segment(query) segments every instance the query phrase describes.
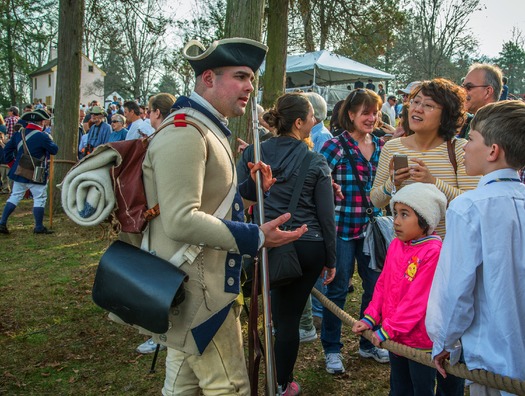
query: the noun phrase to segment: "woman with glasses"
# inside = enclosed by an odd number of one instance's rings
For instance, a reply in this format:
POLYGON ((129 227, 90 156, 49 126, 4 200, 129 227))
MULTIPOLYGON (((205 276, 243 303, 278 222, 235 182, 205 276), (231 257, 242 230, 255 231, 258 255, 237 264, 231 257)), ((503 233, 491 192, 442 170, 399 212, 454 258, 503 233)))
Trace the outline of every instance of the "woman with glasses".
MULTIPOLYGON (((369 257, 363 253, 364 239, 368 218, 366 211, 368 204, 363 202, 358 180, 354 176, 354 165, 367 197, 372 186, 378 164, 380 152, 384 142, 373 134, 381 105, 381 98, 374 92, 367 89, 356 89, 351 92, 343 103, 339 111, 339 124, 344 130, 339 136, 327 141, 320 152, 326 157, 333 179, 341 188, 344 198, 335 197, 335 213, 337 237, 336 244, 336 276, 327 288, 326 296, 343 310, 349 287, 349 281, 352 277, 356 259, 359 274, 362 280, 363 290, 361 305, 361 315, 370 302, 379 273, 369 268, 369 257)), ((331 374, 342 374, 345 369, 340 351, 343 345, 341 341, 341 320, 325 308, 323 312, 321 339, 325 355, 326 371, 331 374)), ((359 354, 366 358, 372 358, 381 363, 388 363, 388 354, 386 350, 378 348, 362 336, 359 347, 359 354)), ((376 214, 381 214, 378 209, 376 214)))
POLYGON ((175 103, 176 99, 174 96, 168 93, 160 93, 156 95, 151 97, 149 101, 148 108, 149 117, 151 125, 155 130, 159 127, 162 122, 169 114, 174 103, 175 103))
MULTIPOLYGON (((385 144, 381 153, 377 172, 370 195, 374 206, 381 208, 387 206, 395 192, 407 185, 417 182, 434 184, 447 198, 448 203, 464 191, 476 188, 479 177, 466 176, 463 158, 463 147, 468 141, 454 137, 465 120, 465 92, 461 87, 446 79, 439 78, 422 82, 409 94, 408 123, 411 135, 391 140, 385 144), (393 158, 395 154, 407 155, 409 165, 395 170, 393 158), (456 162, 456 169, 452 163, 456 162)), ((449 374, 445 380, 438 375, 437 396, 455 396, 464 394, 464 381, 449 374)), ((445 223, 443 218, 434 231, 441 237, 445 237, 445 223)))
POLYGON ((111 118, 112 133, 110 134, 108 142, 112 142, 125 140, 128 130, 124 127, 126 122, 125 117, 119 114, 113 114, 111 118))

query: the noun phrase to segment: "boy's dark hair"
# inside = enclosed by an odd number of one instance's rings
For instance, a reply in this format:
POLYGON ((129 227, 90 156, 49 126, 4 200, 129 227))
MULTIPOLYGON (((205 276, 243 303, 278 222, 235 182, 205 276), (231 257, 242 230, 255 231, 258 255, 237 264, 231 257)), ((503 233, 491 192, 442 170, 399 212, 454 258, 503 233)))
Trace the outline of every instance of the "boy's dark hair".
POLYGON ((130 112, 134 112, 138 117, 140 114, 140 110, 139 106, 136 102, 132 101, 126 101, 124 104, 124 108, 125 108, 130 112))
POLYGON ((517 100, 511 101, 504 101, 487 104, 478 111, 471 122, 471 130, 475 130, 483 136, 485 145, 489 146, 496 143, 504 152, 506 161, 508 165, 517 170, 525 167, 525 103, 517 100))

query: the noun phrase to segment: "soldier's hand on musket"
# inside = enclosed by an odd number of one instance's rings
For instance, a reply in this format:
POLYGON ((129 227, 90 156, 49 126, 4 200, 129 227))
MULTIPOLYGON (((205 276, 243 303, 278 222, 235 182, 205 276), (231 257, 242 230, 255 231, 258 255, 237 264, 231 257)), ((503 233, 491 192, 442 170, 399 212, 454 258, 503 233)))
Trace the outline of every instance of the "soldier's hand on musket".
POLYGON ((259 171, 261 172, 261 178, 263 191, 264 193, 268 192, 271 187, 276 182, 276 178, 273 178, 272 175, 271 167, 260 160, 257 164, 251 163, 253 162, 248 162, 248 167, 250 170, 250 174, 253 180, 256 181, 256 172, 259 171))
POLYGON ((263 246, 268 247, 274 247, 283 245, 294 241, 298 239, 308 230, 306 225, 304 224, 300 227, 290 231, 283 231, 278 227, 290 219, 290 213, 285 213, 275 219, 265 223, 260 226, 261 231, 264 233, 265 239, 263 246))

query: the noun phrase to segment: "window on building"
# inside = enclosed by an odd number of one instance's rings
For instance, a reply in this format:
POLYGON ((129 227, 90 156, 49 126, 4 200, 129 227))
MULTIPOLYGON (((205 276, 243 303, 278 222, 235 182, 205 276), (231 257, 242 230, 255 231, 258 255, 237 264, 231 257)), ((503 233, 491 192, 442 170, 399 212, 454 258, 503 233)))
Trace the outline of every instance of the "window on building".
POLYGON ((48 77, 48 87, 51 87, 51 82, 52 78, 51 80, 51 74, 49 74, 48 77))
POLYGON ((34 78, 34 90, 37 90, 37 78, 34 78))
POLYGON ((94 66, 92 65, 88 65, 88 71, 90 72, 94 72, 94 66))

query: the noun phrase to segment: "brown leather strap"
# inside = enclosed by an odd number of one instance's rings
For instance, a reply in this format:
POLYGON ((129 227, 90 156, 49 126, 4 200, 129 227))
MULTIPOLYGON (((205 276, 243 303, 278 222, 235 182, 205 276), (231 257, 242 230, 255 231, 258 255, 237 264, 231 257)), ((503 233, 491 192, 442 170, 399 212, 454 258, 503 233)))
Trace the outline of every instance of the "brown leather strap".
POLYGON ((147 210, 143 213, 145 220, 149 222, 150 221, 156 217, 160 215, 160 209, 159 204, 156 204, 154 207, 147 210))
MULTIPOLYGON (((148 222, 160 215, 160 208, 158 202, 155 206, 147 210, 143 213, 144 219, 148 222)), ((162 125, 153 133, 147 137, 142 140, 143 146, 148 147, 150 142, 156 134, 166 127, 173 124, 167 123, 162 125)), ((196 128, 204 138, 204 133, 200 127, 194 122, 188 120, 184 120, 184 123, 188 124, 196 128)), ((173 125, 176 127, 185 126, 187 125, 181 125, 178 120, 174 120, 173 125)))
POLYGON ((452 138, 454 139, 447 140, 447 149, 450 163, 451 163, 454 169, 454 171, 457 175, 457 165, 455 149, 455 144, 457 139, 452 138))

